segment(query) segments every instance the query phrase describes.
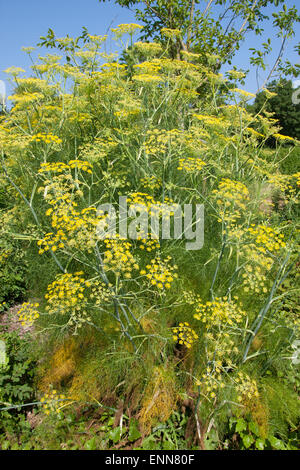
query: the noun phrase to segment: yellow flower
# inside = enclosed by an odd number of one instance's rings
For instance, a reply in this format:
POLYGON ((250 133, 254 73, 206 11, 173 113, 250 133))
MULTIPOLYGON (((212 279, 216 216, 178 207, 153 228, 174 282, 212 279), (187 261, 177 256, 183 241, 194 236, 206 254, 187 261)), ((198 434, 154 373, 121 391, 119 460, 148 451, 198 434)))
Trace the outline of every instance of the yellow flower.
POLYGON ((22 325, 27 327, 32 326, 35 320, 40 317, 38 310, 36 309, 40 306, 39 305, 38 303, 34 303, 26 302, 21 305, 21 307, 18 312, 18 319, 21 323, 22 325))
POLYGON ((198 335, 195 332, 190 326, 188 322, 183 322, 185 323, 179 323, 179 326, 173 328, 173 337, 174 341, 186 346, 189 349, 192 345, 194 341, 198 339, 198 335))

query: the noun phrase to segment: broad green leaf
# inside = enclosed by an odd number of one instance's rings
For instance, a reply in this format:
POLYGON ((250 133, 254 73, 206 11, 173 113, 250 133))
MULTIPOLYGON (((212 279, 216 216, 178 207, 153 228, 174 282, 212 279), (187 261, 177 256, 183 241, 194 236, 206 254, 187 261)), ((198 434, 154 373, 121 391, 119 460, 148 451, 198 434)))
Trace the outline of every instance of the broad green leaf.
POLYGON ((277 450, 284 450, 285 448, 285 446, 283 442, 277 438, 273 436, 269 437, 268 438, 268 439, 272 447, 277 450))
POLYGON ((251 421, 249 424, 249 430, 257 436, 259 437, 260 436, 260 432, 259 427, 256 422, 251 421))
POLYGON ((93 437, 93 438, 85 442, 84 448, 87 450, 97 450, 96 441, 95 442, 95 437, 93 437))
POLYGON ((138 429, 138 425, 137 421, 133 419, 133 420, 130 421, 128 439, 131 443, 141 437, 141 434, 139 430, 138 429))
POLYGON ((246 434, 248 435, 244 435, 242 438, 243 443, 245 447, 246 448, 248 449, 254 441, 254 439, 252 435, 246 434))
POLYGON ((236 424, 235 431, 239 433, 242 431, 246 430, 247 428, 247 424, 245 420, 241 418, 237 420, 236 424))
POLYGON ((121 435, 120 428, 119 426, 113 429, 109 432, 109 438, 115 443, 117 443, 120 439, 121 435))
POLYGON ((256 440, 255 445, 256 449, 260 450, 264 450, 265 446, 265 440, 260 438, 256 440))

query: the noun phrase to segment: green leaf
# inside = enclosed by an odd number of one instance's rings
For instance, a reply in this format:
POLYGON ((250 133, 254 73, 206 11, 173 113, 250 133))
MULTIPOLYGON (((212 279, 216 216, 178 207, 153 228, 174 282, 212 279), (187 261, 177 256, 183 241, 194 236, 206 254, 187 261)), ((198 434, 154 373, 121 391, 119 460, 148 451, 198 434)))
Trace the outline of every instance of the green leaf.
POLYGON ((112 443, 117 443, 120 439, 121 435, 120 428, 119 426, 113 429, 109 432, 109 439, 110 439, 114 442, 112 443))
POLYGON ((138 429, 138 424, 137 420, 133 419, 130 421, 129 430, 128 440, 131 442, 132 442, 140 438, 141 436, 141 434, 139 430, 138 429))
POLYGON ((1 443, 1 449, 4 450, 8 450, 10 447, 10 442, 8 441, 3 441, 5 442, 1 443))
POLYGON ((163 450, 175 450, 175 446, 176 447, 174 443, 169 441, 164 441, 162 446, 163 450))
POLYGON ((246 430, 247 428, 247 424, 245 420, 241 418, 237 420, 236 424, 235 431, 239 433, 242 431, 246 430))
POLYGON ((272 447, 273 448, 277 450, 285 450, 285 446, 283 442, 275 437, 273 436, 269 436, 268 439, 272 447))
POLYGON ((84 448, 87 450, 97 450, 96 441, 95 442, 95 437, 93 437, 93 438, 85 442, 87 443, 84 444, 84 448))
POLYGON ((157 448, 157 443, 154 437, 151 435, 143 440, 142 447, 143 450, 153 450, 157 448))
POLYGON ((260 432, 259 427, 256 422, 251 421, 249 424, 249 430, 254 434, 259 437, 260 436, 260 432))
POLYGON ((249 435, 244 435, 242 438, 243 443, 245 447, 246 448, 248 449, 254 441, 254 440, 253 436, 252 436, 248 434, 249 435))
POLYGON ((265 444, 265 440, 260 438, 256 440, 255 445, 256 449, 260 450, 264 450, 265 444))

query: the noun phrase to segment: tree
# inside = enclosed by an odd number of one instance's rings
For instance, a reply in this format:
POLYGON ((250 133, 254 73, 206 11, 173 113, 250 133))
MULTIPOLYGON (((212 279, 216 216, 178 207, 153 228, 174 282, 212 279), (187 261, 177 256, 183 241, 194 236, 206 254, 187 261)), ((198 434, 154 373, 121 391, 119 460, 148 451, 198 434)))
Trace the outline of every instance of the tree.
MULTIPOLYGON (((178 58, 181 50, 200 53, 204 61, 215 54, 218 58, 213 68, 219 69, 222 63, 230 63, 234 55, 239 48, 247 33, 251 31, 258 35, 263 34, 262 22, 269 19, 265 12, 265 7, 274 5, 273 20, 273 26, 278 36, 283 40, 272 71, 279 68, 283 74, 287 69, 289 74, 298 75, 300 66, 292 66, 288 61, 283 67, 283 55, 285 46, 288 39, 294 36, 294 24, 300 19, 297 10, 294 6, 288 9, 283 0, 208 0, 204 1, 200 0, 145 0, 141 2, 137 0, 115 0, 119 5, 129 8, 136 7, 136 18, 144 24, 141 40, 147 40, 151 39, 166 43, 166 39, 162 37, 161 32, 162 28, 176 30, 182 32, 175 39, 173 44, 172 55, 178 58), (275 11, 283 3, 282 11, 275 11), (137 8, 140 4, 144 5, 142 9, 137 8)), ((271 40, 269 39, 262 44, 263 51, 252 49, 251 64, 265 68, 264 58, 271 50, 271 40)))
POLYGON ((267 100, 266 92, 262 91, 256 97, 253 107, 253 112, 258 113, 263 108, 268 112, 274 113, 274 118, 279 119, 279 124, 282 128, 281 133, 300 140, 300 104, 293 103, 292 95, 295 91, 290 80, 283 79, 278 81, 273 81, 267 85, 267 89, 277 95, 267 100))

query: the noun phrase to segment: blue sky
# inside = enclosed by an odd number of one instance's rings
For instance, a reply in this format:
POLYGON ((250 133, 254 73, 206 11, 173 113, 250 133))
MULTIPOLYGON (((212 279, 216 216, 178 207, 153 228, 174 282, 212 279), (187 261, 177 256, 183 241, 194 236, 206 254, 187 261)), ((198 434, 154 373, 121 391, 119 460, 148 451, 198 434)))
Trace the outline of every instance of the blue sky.
MULTIPOLYGON (((97 0, 0 0, 0 15, 1 19, 0 38, 0 80, 7 81, 7 76, 3 71, 12 65, 24 68, 29 74, 31 64, 26 54, 20 50, 22 46, 35 46, 41 36, 45 35, 48 28, 52 28, 59 38, 68 34, 73 37, 79 36, 84 25, 91 34, 106 34, 109 27, 114 27, 121 23, 137 22, 133 12, 119 6, 112 1, 101 3, 97 0)), ((252 35, 247 37, 246 41, 238 53, 233 63, 241 68, 249 68, 248 57, 249 57, 248 48, 258 46, 262 39, 252 35)), ((300 38, 300 28, 298 23, 295 39, 287 46, 286 57, 293 63, 299 62, 299 57, 293 50, 293 46, 300 38)), ((274 36, 271 23, 266 23, 263 39, 270 37, 274 40, 273 45, 274 51, 278 50, 280 43, 274 36)), ((257 91, 256 70, 252 69, 247 80, 245 88, 253 92, 257 91)), ((288 6, 296 5, 299 0, 286 0, 288 6)), ((269 62, 271 66, 275 59, 275 53, 272 53, 269 62)), ((260 84, 262 83, 265 73, 260 72, 260 84)), ((110 40, 108 47, 114 49, 114 45, 110 40)), ((7 92, 11 92, 10 85, 7 92)), ((270 7, 268 13, 272 12, 270 7)))

